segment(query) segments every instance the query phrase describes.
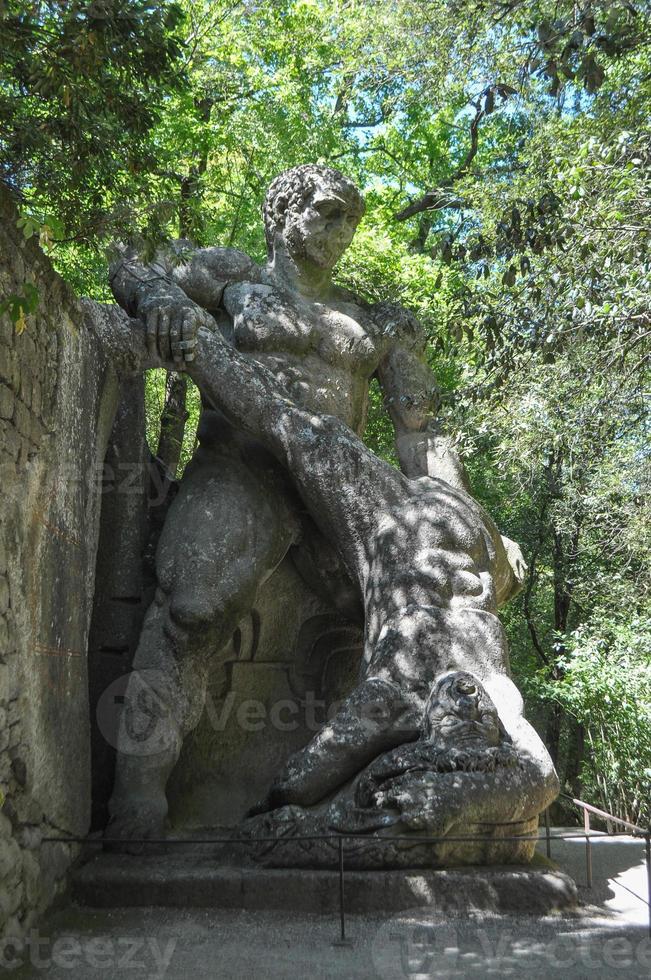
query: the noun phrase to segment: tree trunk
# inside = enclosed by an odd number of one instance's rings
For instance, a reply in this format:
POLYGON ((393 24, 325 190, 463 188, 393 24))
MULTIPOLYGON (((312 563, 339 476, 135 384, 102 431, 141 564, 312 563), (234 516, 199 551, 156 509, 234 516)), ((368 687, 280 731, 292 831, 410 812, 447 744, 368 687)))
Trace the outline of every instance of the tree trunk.
POLYGON ((164 474, 168 479, 173 480, 176 476, 180 460, 186 421, 188 417, 186 406, 187 376, 173 371, 168 371, 167 376, 165 405, 161 417, 161 430, 156 455, 156 459, 164 474))
POLYGON ((585 729, 583 724, 579 723, 572 723, 572 730, 570 734, 570 745, 568 751, 568 755, 565 778, 572 792, 577 798, 581 798, 582 791, 581 772, 582 765, 585 754, 585 729))

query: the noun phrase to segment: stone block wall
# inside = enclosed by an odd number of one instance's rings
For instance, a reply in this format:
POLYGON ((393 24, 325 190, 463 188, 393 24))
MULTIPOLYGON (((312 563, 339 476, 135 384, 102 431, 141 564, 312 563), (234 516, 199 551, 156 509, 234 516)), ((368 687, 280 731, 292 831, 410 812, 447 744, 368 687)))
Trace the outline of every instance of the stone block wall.
POLYGON ((101 494, 100 473, 118 396, 119 382, 93 325, 104 309, 87 301, 79 302, 57 274, 34 240, 26 241, 16 225, 17 213, 7 193, 0 189, 0 297, 22 293, 25 282, 33 282, 39 293, 39 307, 19 334, 7 314, 0 320, 0 937, 22 935, 64 887, 67 871, 77 852, 75 845, 44 843, 46 836, 84 835, 88 831, 90 812, 90 763, 87 644, 93 592, 101 494))

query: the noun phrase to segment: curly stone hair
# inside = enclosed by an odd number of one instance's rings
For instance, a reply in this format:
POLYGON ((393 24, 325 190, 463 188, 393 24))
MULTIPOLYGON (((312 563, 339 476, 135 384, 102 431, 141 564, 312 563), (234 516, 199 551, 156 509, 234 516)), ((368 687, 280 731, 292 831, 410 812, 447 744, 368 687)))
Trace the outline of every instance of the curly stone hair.
POLYGON ((347 200, 363 215, 365 207, 363 197, 355 185, 346 177, 335 169, 315 164, 303 164, 282 172, 272 182, 267 192, 262 208, 268 254, 272 254, 274 236, 278 228, 284 225, 286 213, 291 210, 300 211, 311 194, 320 186, 326 185, 347 200))

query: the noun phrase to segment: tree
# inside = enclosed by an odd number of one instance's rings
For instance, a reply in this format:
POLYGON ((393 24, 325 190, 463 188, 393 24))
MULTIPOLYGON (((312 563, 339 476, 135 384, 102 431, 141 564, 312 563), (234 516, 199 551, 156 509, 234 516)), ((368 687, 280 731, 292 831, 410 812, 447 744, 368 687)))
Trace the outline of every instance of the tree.
POLYGON ((183 81, 179 65, 182 10, 176 2, 152 3, 147 0, 43 0, 39 2, 2 1, 0 15, 3 44, 0 59, 0 178, 27 200, 32 210, 42 215, 47 235, 90 240, 110 229, 110 216, 119 214, 118 196, 127 192, 135 177, 152 165, 153 148, 148 138, 166 95, 183 81))

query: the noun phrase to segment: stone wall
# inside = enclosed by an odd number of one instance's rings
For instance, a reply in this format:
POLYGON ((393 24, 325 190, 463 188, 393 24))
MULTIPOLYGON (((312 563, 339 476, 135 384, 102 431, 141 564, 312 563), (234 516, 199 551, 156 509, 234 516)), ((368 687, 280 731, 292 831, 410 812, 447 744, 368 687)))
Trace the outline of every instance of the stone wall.
POLYGON ((7 194, 0 189, 0 297, 22 293, 24 282, 33 282, 39 292, 39 306, 19 335, 7 314, 0 319, 0 792, 4 801, 0 809, 0 936, 21 936, 63 888, 76 848, 71 845, 42 842, 47 835, 83 835, 88 832, 90 811, 90 768, 87 645, 93 591, 101 493, 99 477, 119 391, 118 379, 103 350, 95 326, 106 314, 104 307, 77 299, 54 271, 34 240, 26 242, 16 226, 17 213, 7 194))

